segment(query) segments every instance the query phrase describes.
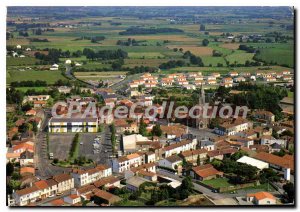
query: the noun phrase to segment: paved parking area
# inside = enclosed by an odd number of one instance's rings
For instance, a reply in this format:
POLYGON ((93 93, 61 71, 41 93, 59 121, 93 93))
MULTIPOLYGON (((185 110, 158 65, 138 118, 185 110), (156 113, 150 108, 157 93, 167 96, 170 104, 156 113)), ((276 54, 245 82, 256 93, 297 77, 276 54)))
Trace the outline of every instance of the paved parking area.
MULTIPOLYGON (((111 147, 109 141, 107 141, 108 137, 105 133, 81 133, 79 137, 79 142, 81 143, 79 147, 79 156, 84 156, 89 159, 93 159, 95 162, 100 163, 107 163, 108 158, 111 153, 111 147), (94 145, 93 147, 94 140, 99 134, 102 138, 100 139, 98 151, 94 153, 94 145)), ((75 135, 76 134, 70 133, 66 134, 49 134, 49 152, 53 152, 54 158, 57 158, 61 160, 67 159, 71 147, 72 141, 75 135)))

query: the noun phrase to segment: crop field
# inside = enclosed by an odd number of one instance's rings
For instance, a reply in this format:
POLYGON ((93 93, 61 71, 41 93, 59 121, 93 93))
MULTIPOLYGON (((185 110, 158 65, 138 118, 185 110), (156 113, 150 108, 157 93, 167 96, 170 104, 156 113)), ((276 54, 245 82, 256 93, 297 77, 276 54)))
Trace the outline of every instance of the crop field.
POLYGON ((260 49, 260 53, 258 54, 258 58, 264 61, 271 63, 276 63, 279 65, 286 65, 293 66, 294 64, 294 55, 293 51, 284 49, 269 49, 265 48, 267 49, 260 49))
POLYGON ((22 58, 14 57, 8 57, 7 56, 6 61, 7 66, 12 66, 29 65, 36 65, 34 64, 40 60, 38 60, 32 57, 26 57, 22 58))
POLYGON ((193 45, 189 46, 188 45, 184 46, 179 46, 179 45, 177 46, 173 45, 175 46, 171 45, 173 46, 169 45, 171 46, 166 46, 170 49, 174 49, 175 48, 179 49, 182 48, 183 50, 183 52, 188 51, 189 51, 194 54, 198 56, 211 56, 212 54, 213 49, 209 47, 197 46, 193 45))
POLYGON ((60 71, 38 71, 30 70, 22 71, 11 70, 7 71, 7 83, 9 83, 15 81, 26 81, 30 80, 34 81, 37 80, 41 80, 45 81, 49 84, 52 84, 58 80, 61 79, 63 80, 66 79, 61 73, 60 71))
MULTIPOLYGON (((20 76, 16 74, 18 70, 23 69, 29 66, 32 70, 36 70, 35 64, 40 61, 34 58, 34 54, 38 49, 41 53, 48 54, 43 50, 51 48, 60 49, 63 51, 70 51, 71 54, 78 50, 83 51, 84 48, 92 49, 96 52, 100 50, 114 50, 121 49, 127 52, 128 57, 124 59, 124 63, 120 71, 124 68, 132 68, 139 66, 159 67, 163 63, 173 60, 183 60, 187 63, 191 62, 182 57, 185 51, 191 51, 192 54, 201 57, 204 67, 195 67, 191 65, 184 67, 172 68, 163 72, 187 71, 200 70, 207 73, 214 71, 225 73, 231 70, 241 71, 246 70, 253 72, 257 71, 259 67, 229 67, 236 64, 244 65, 247 60, 251 62, 255 61, 253 58, 254 54, 243 51, 238 49, 241 44, 257 48, 260 52, 256 58, 269 63, 268 65, 278 65, 278 70, 287 69, 279 65, 286 65, 293 67, 294 62, 293 57, 294 52, 292 38, 285 42, 276 42, 268 43, 264 41, 258 42, 247 41, 239 44, 239 36, 257 34, 264 35, 275 31, 287 36, 293 36, 293 31, 282 28, 281 25, 289 25, 292 21, 287 18, 276 19, 264 18, 255 18, 239 17, 239 21, 231 21, 232 14, 223 13, 222 11, 214 11, 211 15, 221 18, 223 22, 217 23, 205 23, 205 31, 200 31, 200 24, 190 21, 172 21, 164 17, 158 15, 154 18, 141 18, 133 16, 119 16, 115 14, 111 16, 103 16, 99 17, 93 16, 65 18, 58 20, 45 18, 35 21, 25 18, 20 21, 26 22, 37 22, 50 23, 53 31, 45 31, 40 35, 35 35, 31 29, 27 30, 29 36, 25 37, 21 36, 14 26, 9 26, 8 30, 12 32, 13 38, 7 39, 7 45, 14 46, 19 44, 25 47, 29 46, 34 50, 30 52, 24 52, 27 58, 17 58, 7 57, 7 82, 22 80, 23 75, 27 80, 26 74, 20 72, 20 76), (159 28, 178 29, 184 32, 177 32, 130 34, 118 34, 132 27, 136 27, 152 29, 159 28), (138 45, 131 45, 125 44, 117 45, 118 41, 127 41, 129 38, 137 41, 138 45), (104 36, 104 39, 93 43, 90 39, 95 36, 104 36), (46 39, 50 42, 34 42, 29 40, 33 38, 38 39, 46 39), (227 38, 226 33, 237 37, 234 42, 227 38), (222 54, 221 56, 213 57, 213 49, 222 54), (206 46, 202 45, 203 39, 207 39, 210 43, 206 46)), ((104 68, 111 69, 112 60, 105 61, 101 59, 92 61, 87 59, 83 54, 78 57, 71 55, 70 60, 81 63, 81 67, 74 69, 99 70, 104 68)), ((101 77, 92 75, 86 76, 76 74, 81 79, 101 79, 101 77)), ((53 82, 52 78, 58 79, 64 77, 59 73, 49 77, 49 81, 53 82)), ((201 13, 196 16, 201 19, 206 20, 208 16, 204 13, 201 13)), ((29 72, 24 72, 33 74, 34 79, 39 78, 39 72, 29 72)), ((18 21, 20 17, 10 17, 10 20, 18 21)), ((59 65, 64 62, 67 58, 61 58, 59 65)), ((42 78, 48 76, 47 72, 43 72, 42 78)))

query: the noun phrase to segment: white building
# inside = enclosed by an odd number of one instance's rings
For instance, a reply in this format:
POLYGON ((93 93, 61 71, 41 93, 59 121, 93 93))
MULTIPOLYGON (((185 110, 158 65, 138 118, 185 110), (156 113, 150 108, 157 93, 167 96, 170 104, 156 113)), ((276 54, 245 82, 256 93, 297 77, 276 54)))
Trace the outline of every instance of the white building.
POLYGON ((145 157, 143 153, 137 152, 139 153, 135 153, 120 157, 112 160, 112 168, 113 172, 120 173, 130 169, 130 168, 139 166, 145 163, 144 157, 145 159, 145 157))
POLYGON ((242 157, 241 158, 237 160, 237 162, 246 164, 256 167, 260 170, 262 170, 266 168, 269 168, 269 164, 265 162, 246 156, 244 156, 242 157))
POLYGON ((178 154, 184 151, 195 149, 196 149, 197 141, 197 139, 192 139, 194 140, 186 140, 173 144, 170 145, 163 148, 164 153, 163 155, 165 158, 170 156, 174 154, 178 154))
POLYGON ((74 179, 75 188, 76 187, 80 187, 94 182, 102 178, 112 175, 112 170, 111 168, 106 166, 107 165, 99 165, 96 167, 91 169, 85 170, 76 169, 72 170, 71 175, 74 179))

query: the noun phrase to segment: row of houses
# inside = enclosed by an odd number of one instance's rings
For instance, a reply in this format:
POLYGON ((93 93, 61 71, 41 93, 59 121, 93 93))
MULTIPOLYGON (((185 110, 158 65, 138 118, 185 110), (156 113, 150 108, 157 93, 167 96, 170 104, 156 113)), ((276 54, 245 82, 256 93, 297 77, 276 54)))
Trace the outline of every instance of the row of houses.
MULTIPOLYGON (((59 195, 67 191, 70 192, 75 188, 80 188, 86 185, 91 184, 97 182, 103 178, 106 178, 112 175, 112 169, 104 165, 99 165, 93 168, 87 170, 83 170, 73 169, 69 174, 65 173, 54 176, 46 180, 40 180, 35 182, 28 187, 20 190, 15 191, 12 195, 16 206, 22 206, 52 197, 59 195)), ((76 202, 71 202, 73 204, 77 204, 79 195, 75 200, 74 196, 68 196, 66 202, 70 202, 72 199, 76 202)))

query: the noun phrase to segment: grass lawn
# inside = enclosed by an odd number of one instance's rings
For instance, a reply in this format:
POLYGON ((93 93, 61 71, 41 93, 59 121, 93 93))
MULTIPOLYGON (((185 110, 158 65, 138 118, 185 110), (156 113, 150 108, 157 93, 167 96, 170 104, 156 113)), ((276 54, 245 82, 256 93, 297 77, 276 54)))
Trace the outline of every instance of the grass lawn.
POLYGON ((11 66, 28 65, 35 65, 39 60, 36 59, 32 57, 26 57, 22 58, 14 57, 7 57, 6 60, 6 64, 7 66, 11 66))
POLYGON ((215 188, 226 187, 232 186, 234 185, 228 182, 229 180, 226 178, 215 178, 217 179, 205 180, 201 182, 207 185, 211 186, 215 188))
POLYGON ((293 98, 294 96, 294 92, 289 91, 288 93, 288 97, 293 98))
POLYGON ((45 81, 49 84, 54 84, 57 80, 61 79, 63 80, 67 79, 61 74, 61 71, 36 71, 32 70, 24 71, 13 70, 9 70, 7 73, 7 84, 8 84, 14 81, 22 81, 33 80, 31 81, 40 80, 45 81))
POLYGON ((49 88, 47 87, 18 87, 15 89, 22 91, 22 92, 26 92, 28 90, 35 89, 33 90, 40 91, 46 90, 49 88))

